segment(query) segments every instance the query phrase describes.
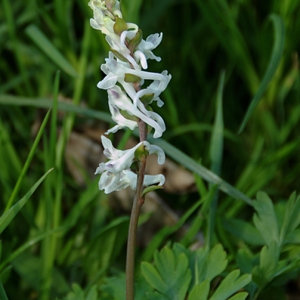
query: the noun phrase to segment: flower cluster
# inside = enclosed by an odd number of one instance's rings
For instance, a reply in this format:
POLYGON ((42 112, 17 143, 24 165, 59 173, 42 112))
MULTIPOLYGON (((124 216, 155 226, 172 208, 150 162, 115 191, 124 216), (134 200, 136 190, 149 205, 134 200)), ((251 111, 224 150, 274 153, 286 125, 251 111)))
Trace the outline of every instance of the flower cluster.
MULTIPOLYGON (((121 129, 126 127, 132 130, 138 127, 139 120, 143 121, 150 129, 154 129, 153 138, 161 137, 166 128, 164 121, 160 115, 153 111, 150 105, 156 101, 158 107, 163 106, 163 102, 160 98, 160 94, 165 90, 171 78, 167 71, 160 73, 147 72, 148 65, 147 60, 151 59, 159 62, 161 58, 154 55, 152 51, 159 45, 162 39, 162 34, 152 34, 145 41, 142 36, 142 32, 136 24, 124 22, 120 8, 120 2, 116 0, 90 0, 89 5, 93 11, 93 17, 90 21, 91 26, 103 33, 110 47, 109 55, 101 69, 106 76, 97 84, 98 88, 107 90, 109 108, 116 125, 105 133, 114 133, 121 129)), ((142 141, 131 149, 123 151, 115 149, 110 140, 103 136, 101 136, 105 156, 110 160, 105 163, 101 163, 94 174, 101 174, 98 188, 106 193, 120 190, 129 186, 136 190, 137 176, 131 169, 133 163, 138 159, 136 153, 142 149, 145 155, 156 153, 158 157, 158 163, 163 165, 165 158, 163 150, 157 146, 151 145, 146 141, 142 141)), ((156 184, 162 186, 165 180, 163 175, 144 175, 144 186, 156 184)))

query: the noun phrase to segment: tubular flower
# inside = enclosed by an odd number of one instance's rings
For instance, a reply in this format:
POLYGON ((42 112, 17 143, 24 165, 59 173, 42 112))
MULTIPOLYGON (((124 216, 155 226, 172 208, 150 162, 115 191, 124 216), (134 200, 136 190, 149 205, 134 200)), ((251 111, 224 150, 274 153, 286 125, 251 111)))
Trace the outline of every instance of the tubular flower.
MULTIPOLYGON (((130 167, 135 160, 136 150, 142 145, 145 151, 149 154, 157 154, 158 159, 157 160, 158 164, 163 164, 165 161, 165 155, 163 151, 160 147, 150 144, 146 141, 141 142, 131 149, 127 150, 119 150, 114 148, 110 140, 104 136, 101 137, 104 150, 104 155, 110 160, 105 163, 100 163, 98 168, 96 170, 95 174, 102 174, 99 183, 99 189, 105 191, 105 193, 109 193, 115 190, 117 191, 130 186, 134 189, 136 188, 137 176, 130 169, 130 167)), ((158 185, 162 185, 165 180, 163 174, 157 175, 146 175, 145 178, 144 184, 147 185, 158 183, 158 185)))
MULTIPOLYGON (((89 5, 93 11, 93 16, 90 20, 90 25, 95 29, 101 31, 110 47, 109 54, 101 68, 105 76, 96 86, 101 89, 107 90, 108 96, 108 103, 112 118, 116 125, 109 129, 105 134, 114 133, 123 128, 136 129, 140 121, 148 125, 149 130, 154 129, 153 138, 160 138, 166 129, 163 118, 149 106, 156 101, 158 107, 162 107, 164 103, 160 98, 161 93, 165 90, 171 78, 167 71, 157 73, 145 71, 148 67, 148 58, 158 62, 162 60, 152 52, 162 41, 163 34, 152 34, 144 40, 142 32, 136 24, 125 22, 120 9, 120 2, 116 0, 90 0, 89 5)), ((129 187, 136 190, 137 182, 137 175, 131 169, 133 163, 145 158, 150 154, 156 153, 158 157, 158 163, 163 164, 165 160, 165 155, 162 149, 143 140, 130 150, 119 150, 114 147, 109 139, 103 136, 101 138, 104 149, 104 154, 109 161, 100 163, 95 174, 101 174, 98 188, 106 193, 120 190, 129 187)), ((143 185, 163 185, 165 180, 163 174, 157 175, 145 175, 143 185)))

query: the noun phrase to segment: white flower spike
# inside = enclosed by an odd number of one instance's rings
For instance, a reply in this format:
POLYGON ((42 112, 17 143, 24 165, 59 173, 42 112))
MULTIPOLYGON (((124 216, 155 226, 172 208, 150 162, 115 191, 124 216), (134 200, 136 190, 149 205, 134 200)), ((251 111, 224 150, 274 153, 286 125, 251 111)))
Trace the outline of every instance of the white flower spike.
MULTIPOLYGON (((100 67, 106 76, 96 86, 101 89, 107 90, 108 96, 108 103, 112 118, 117 123, 105 134, 114 133, 126 127, 133 130, 143 124, 143 137, 147 135, 145 124, 154 129, 153 138, 160 138, 166 129, 164 121, 158 113, 154 112, 150 105, 156 100, 158 108, 164 104, 159 95, 165 90, 171 78, 167 71, 156 73, 144 71, 148 66, 148 59, 160 62, 161 58, 153 54, 153 50, 161 43, 163 34, 152 34, 144 40, 142 36, 142 32, 136 24, 124 22, 120 7, 120 2, 116 0, 90 0, 89 5, 93 11, 93 18, 90 19, 90 23, 93 28, 103 33, 111 49, 109 56, 100 67)), ((132 163, 146 161, 147 155, 156 153, 158 157, 157 162, 162 165, 165 160, 165 155, 162 149, 146 141, 141 136, 141 142, 131 149, 121 150, 115 149, 108 138, 101 136, 104 149, 104 154, 108 159, 107 163, 102 162, 96 170, 95 174, 101 174, 98 188, 108 194, 129 187, 137 190, 137 175, 131 169, 132 163)), ((161 174, 144 176, 143 186, 156 185, 164 185, 165 177, 161 174)))

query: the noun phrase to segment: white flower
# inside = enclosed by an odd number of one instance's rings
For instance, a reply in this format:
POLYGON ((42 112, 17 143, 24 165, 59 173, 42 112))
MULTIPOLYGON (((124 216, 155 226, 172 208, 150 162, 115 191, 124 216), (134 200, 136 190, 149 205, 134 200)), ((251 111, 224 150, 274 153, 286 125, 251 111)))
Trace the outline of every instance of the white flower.
POLYGON ((147 59, 154 59, 159 62, 162 59, 159 57, 154 55, 152 51, 154 49, 159 45, 162 39, 163 34, 161 32, 160 36, 159 34, 153 34, 147 37, 146 41, 142 40, 139 45, 138 45, 134 54, 136 61, 140 62, 143 68, 147 70, 148 65, 147 64, 147 59))
POLYGON ((171 78, 170 74, 168 75, 166 70, 161 73, 162 74, 132 69, 128 63, 117 60, 115 60, 112 53, 110 52, 109 56, 106 60, 106 64, 102 64, 101 69, 107 76, 101 81, 97 85, 98 88, 103 89, 109 89, 116 85, 118 81, 124 88, 126 92, 133 101, 134 104, 137 108, 139 98, 145 94, 154 93, 154 100, 158 101, 158 105, 162 107, 163 103, 159 98, 159 95, 165 90, 171 78), (140 85, 142 85, 145 80, 153 80, 153 83, 149 85, 146 89, 142 89, 137 93, 132 83, 125 82, 125 74, 135 75, 141 79, 140 85))
MULTIPOLYGON (((116 51, 122 56, 126 59, 127 59, 134 69, 140 70, 141 68, 140 67, 134 58, 134 57, 131 56, 131 52, 130 51, 127 47, 125 43, 127 38, 128 39, 132 40, 131 39, 135 36, 138 29, 137 25, 136 27, 129 28, 127 28, 131 30, 126 30, 122 32, 120 38, 117 34, 112 35, 112 34, 106 36, 106 39, 111 48, 116 51)), ((128 24, 126 25, 130 24, 132 23, 126 23, 128 24)))
MULTIPOLYGON (((99 186, 99 190, 104 190, 105 193, 108 194, 114 191, 119 191, 128 187, 129 186, 134 190, 136 190, 137 180, 137 175, 130 170, 125 170, 116 174, 108 172, 105 172, 101 175, 98 186, 99 186)), ((144 181, 143 186, 147 186, 155 184, 162 186, 165 181, 165 177, 161 173, 157 175, 144 175, 144 181)))
POLYGON ((115 86, 108 90, 109 105, 110 111, 112 115, 112 119, 118 124, 109 130, 107 133, 115 132, 122 128, 127 127, 132 130, 137 127, 138 127, 137 120, 134 120, 134 117, 138 118, 142 120, 154 129, 154 138, 158 138, 162 136, 163 133, 166 129, 164 121, 161 116, 154 112, 146 110, 144 105, 140 101, 138 108, 134 106, 132 102, 121 89, 119 86, 115 86), (124 112, 133 117, 130 119, 126 118, 122 112, 124 112))
MULTIPOLYGON (((135 158, 135 151, 143 144, 148 153, 152 154, 156 153, 158 157, 157 161, 159 164, 163 164, 165 160, 165 155, 163 151, 160 147, 153 145, 149 144, 147 141, 141 142, 131 149, 127 150, 119 150, 114 148, 110 140, 104 136, 101 136, 102 142, 104 149, 104 155, 110 160, 105 163, 100 163, 98 168, 96 170, 95 174, 102 174, 99 183, 99 189, 105 191, 105 193, 109 193, 115 190, 117 191, 125 188, 131 186, 134 190, 136 187, 137 175, 132 172, 130 168, 135 158)), ((164 175, 146 175, 144 183, 145 186, 157 183, 161 186, 164 182, 164 175)))
MULTIPOLYGON (((156 175, 145 175, 144 178, 143 186, 148 186, 156 184, 157 185, 161 186, 165 183, 165 179, 164 175, 160 174, 156 175)), ((124 172, 125 176, 126 175, 130 182, 130 187, 134 190, 136 190, 137 180, 137 174, 133 173, 132 171, 126 170, 124 172)))
POLYGON ((122 18, 122 15, 120 9, 120 5, 119 1, 114 1, 113 5, 111 7, 107 7, 106 5, 106 1, 100 0, 91 0, 88 4, 91 8, 93 11, 93 18, 90 19, 90 26, 97 30, 101 30, 102 33, 107 35, 111 35, 115 34, 113 28, 115 16, 122 18))

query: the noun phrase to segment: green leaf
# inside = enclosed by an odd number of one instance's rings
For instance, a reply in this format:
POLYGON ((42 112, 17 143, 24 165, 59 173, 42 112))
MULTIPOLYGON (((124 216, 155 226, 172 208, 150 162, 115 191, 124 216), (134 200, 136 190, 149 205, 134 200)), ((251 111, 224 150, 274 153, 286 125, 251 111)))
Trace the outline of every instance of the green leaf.
POLYGON ((247 298, 248 294, 247 292, 243 292, 239 293, 235 295, 234 296, 229 298, 228 300, 245 300, 247 298))
POLYGON ((14 205, 0 217, 0 233, 4 232, 3 231, 10 223, 16 215, 22 208, 30 198, 31 196, 43 181, 46 177, 53 169, 51 169, 42 176, 34 185, 25 195, 25 196, 14 205))
POLYGON ((248 251, 245 249, 239 249, 238 253, 237 254, 237 264, 242 273, 249 273, 252 271, 253 265, 253 254, 248 251))
POLYGON ((223 103, 223 90, 224 86, 225 72, 223 71, 220 76, 217 94, 217 101, 216 106, 215 119, 213 129, 210 146, 210 151, 211 167, 211 171, 218 175, 220 175, 221 166, 222 162, 223 148, 223 136, 224 132, 223 115, 223 107, 222 109, 223 103))
POLYGON ((98 299, 97 295, 98 295, 97 291, 97 287, 95 284, 90 290, 88 294, 87 295, 86 300, 96 300, 98 299))
POLYGON ((6 293, 0 280, 0 299, 3 300, 8 300, 6 293))
POLYGON ((207 263, 207 265, 204 279, 206 280, 207 279, 211 280, 220 274, 224 271, 226 267, 228 262, 226 258, 227 256, 221 244, 217 244, 211 251, 208 256, 207 263))
POLYGON ((266 72, 258 89, 249 106, 242 122, 239 129, 238 133, 241 133, 244 129, 250 117, 257 106, 264 93, 267 88, 277 69, 279 65, 283 52, 285 40, 285 31, 283 19, 279 16, 275 14, 271 14, 269 18, 273 23, 274 28, 275 38, 271 57, 266 72))
POLYGON ((195 285, 193 289, 191 291, 189 295, 188 300, 207 300, 209 294, 210 288, 210 280, 206 280, 201 283, 197 285, 195 285))
POLYGON ((170 298, 165 296, 160 293, 156 292, 150 292, 145 295, 147 295, 147 299, 154 300, 171 300, 170 298))
POLYGON ((225 269, 227 265, 226 253, 223 248, 221 244, 214 247, 208 254, 205 249, 201 248, 195 251, 193 259, 194 259, 195 269, 195 283, 196 285, 206 280, 210 281, 222 273, 225 269))
POLYGON ((125 274, 119 274, 119 276, 117 277, 110 277, 105 279, 104 283, 101 287, 101 291, 102 291, 110 296, 109 299, 114 300, 125 300, 126 297, 124 292, 126 289, 126 283, 125 274))
MULTIPOLYGON (((41 274, 42 270, 42 260, 39 258, 27 253, 23 253, 13 260, 12 264, 14 269, 25 282, 31 287, 37 290, 39 290, 41 286, 41 282, 42 278, 41 276, 37 276, 37 274, 41 274)), ((69 286, 64 277, 58 269, 54 268, 52 275, 52 288, 55 292, 57 294, 61 295, 67 293, 69 290, 69 286)))
POLYGON ((244 275, 239 278, 238 279, 240 272, 239 270, 234 270, 226 276, 226 277, 221 283, 213 295, 210 299, 211 300, 227 300, 229 296, 233 295, 235 293, 248 284, 251 280, 251 275, 244 275))
POLYGON ((187 256, 183 252, 179 255, 175 255, 175 251, 165 246, 160 252, 157 251, 154 256, 155 267, 148 263, 144 262, 141 267, 142 273, 144 277, 153 288, 169 299, 176 300, 184 300, 186 294, 191 280, 191 273, 188 267, 188 260, 187 256))
POLYGON ((279 243, 279 232, 277 219, 272 201, 271 200, 266 193, 262 192, 257 193, 257 200, 252 203, 254 207, 257 212, 254 216, 254 223, 257 229, 259 230, 267 245, 270 245, 274 241, 279 243))
POLYGON ((222 223, 223 227, 229 232, 236 237, 243 240, 244 241, 248 244, 253 245, 262 245, 266 244, 259 230, 249 223, 241 220, 233 219, 224 219, 222 223))
POLYGON ((287 203, 285 211, 283 222, 280 233, 280 245, 284 244, 285 240, 286 240, 286 236, 296 229, 300 223, 300 197, 296 197, 296 193, 293 193, 290 197, 287 203))
POLYGON ((259 287, 263 288, 266 284, 272 280, 278 267, 279 258, 280 250, 278 245, 276 242, 272 242, 269 246, 266 246, 262 248, 260 255, 260 264, 259 266, 254 268, 252 272, 253 276, 253 280, 259 287))
POLYGON ((67 60, 57 49, 47 37, 34 25, 29 25, 25 30, 26 33, 36 44, 54 63, 66 73, 71 76, 74 77, 78 77, 78 75, 76 71, 73 67, 67 60))
POLYGON ((291 232, 286 236, 285 243, 289 243, 300 244, 300 229, 295 229, 295 230, 291 232))

